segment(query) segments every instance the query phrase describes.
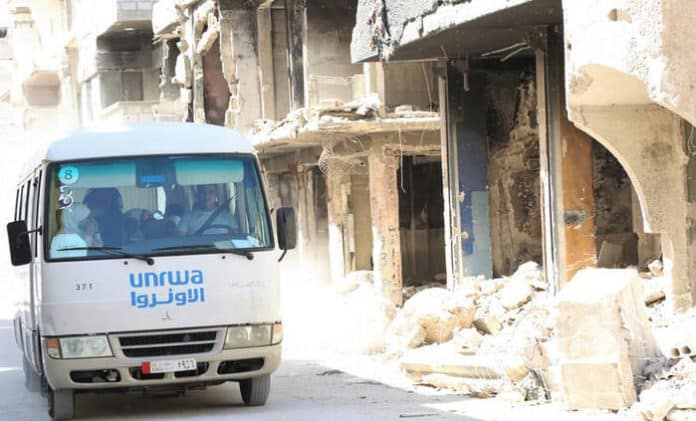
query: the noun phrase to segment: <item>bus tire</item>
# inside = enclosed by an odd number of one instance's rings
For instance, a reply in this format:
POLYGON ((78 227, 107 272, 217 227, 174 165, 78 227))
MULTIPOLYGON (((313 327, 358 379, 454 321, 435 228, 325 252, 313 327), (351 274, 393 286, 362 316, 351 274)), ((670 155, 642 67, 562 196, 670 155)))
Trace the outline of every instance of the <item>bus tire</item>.
POLYGON ((25 357, 23 357, 23 369, 25 384, 26 389, 31 392, 39 392, 41 389, 41 380, 39 376, 33 369, 31 365, 25 357))
POLYGON ((241 380, 239 383, 241 395, 245 405, 248 406, 262 406, 266 404, 270 391, 270 374, 253 378, 241 380))
POLYGON ((49 414, 53 420, 68 420, 74 418, 74 391, 70 389, 63 389, 61 390, 51 390, 49 396, 49 414))

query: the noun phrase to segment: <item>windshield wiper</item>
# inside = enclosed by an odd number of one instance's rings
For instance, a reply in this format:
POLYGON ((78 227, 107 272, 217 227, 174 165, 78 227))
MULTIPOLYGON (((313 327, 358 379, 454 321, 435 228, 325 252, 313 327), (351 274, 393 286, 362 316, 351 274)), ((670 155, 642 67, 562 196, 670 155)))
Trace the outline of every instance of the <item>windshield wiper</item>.
POLYGON ((197 245, 183 245, 166 247, 156 248, 152 251, 182 250, 211 250, 220 251, 232 254, 243 256, 249 260, 253 260, 254 256, 252 252, 247 250, 231 249, 223 249, 219 248, 212 244, 201 244, 197 245))
POLYGON ((93 247, 76 247, 62 248, 57 251, 75 251, 79 250, 94 251, 102 251, 108 254, 114 255, 122 257, 133 258, 144 261, 149 265, 153 265, 155 260, 151 257, 142 255, 132 254, 122 250, 122 248, 118 247, 93 247))

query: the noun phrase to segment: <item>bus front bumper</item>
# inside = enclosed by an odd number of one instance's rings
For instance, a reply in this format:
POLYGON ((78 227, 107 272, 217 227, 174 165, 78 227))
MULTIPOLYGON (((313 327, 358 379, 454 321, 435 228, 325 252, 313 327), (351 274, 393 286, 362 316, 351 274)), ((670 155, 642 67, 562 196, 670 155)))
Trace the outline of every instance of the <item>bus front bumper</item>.
POLYGON ((268 346, 236 349, 223 349, 213 353, 144 358, 130 358, 122 356, 95 358, 67 359, 54 359, 44 355, 44 371, 49 384, 54 390, 65 389, 155 389, 180 386, 217 384, 227 381, 236 381, 271 374, 278 368, 281 358, 281 344, 268 346), (148 374, 143 364, 158 360, 177 360, 191 358, 196 361, 196 370, 148 374))

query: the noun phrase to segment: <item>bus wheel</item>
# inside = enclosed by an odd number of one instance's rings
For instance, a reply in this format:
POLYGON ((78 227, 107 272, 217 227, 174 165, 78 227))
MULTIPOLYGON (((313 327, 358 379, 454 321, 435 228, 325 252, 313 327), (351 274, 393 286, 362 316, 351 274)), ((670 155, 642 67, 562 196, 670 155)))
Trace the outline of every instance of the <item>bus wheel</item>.
POLYGON ((264 406, 267 400, 270 392, 270 374, 249 379, 242 380, 239 382, 241 395, 245 405, 250 406, 264 406))
POLYGON ((74 418, 74 391, 70 389, 64 389, 62 390, 50 390, 49 395, 49 414, 53 420, 68 420, 74 418))
POLYGON ((41 382, 40 378, 33 369, 31 365, 27 360, 26 357, 23 357, 23 369, 25 384, 26 389, 31 392, 39 392, 41 387, 41 382))

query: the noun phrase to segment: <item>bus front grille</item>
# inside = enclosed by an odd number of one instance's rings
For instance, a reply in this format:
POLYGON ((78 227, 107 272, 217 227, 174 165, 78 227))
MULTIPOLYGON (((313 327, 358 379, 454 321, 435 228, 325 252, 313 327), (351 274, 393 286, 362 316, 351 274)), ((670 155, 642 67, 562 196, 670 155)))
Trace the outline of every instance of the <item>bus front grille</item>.
POLYGON ((216 343, 217 337, 217 331, 196 331, 192 332, 172 332, 144 335, 125 336, 119 337, 119 343, 124 356, 129 357, 152 357, 204 353, 212 351, 216 343))

